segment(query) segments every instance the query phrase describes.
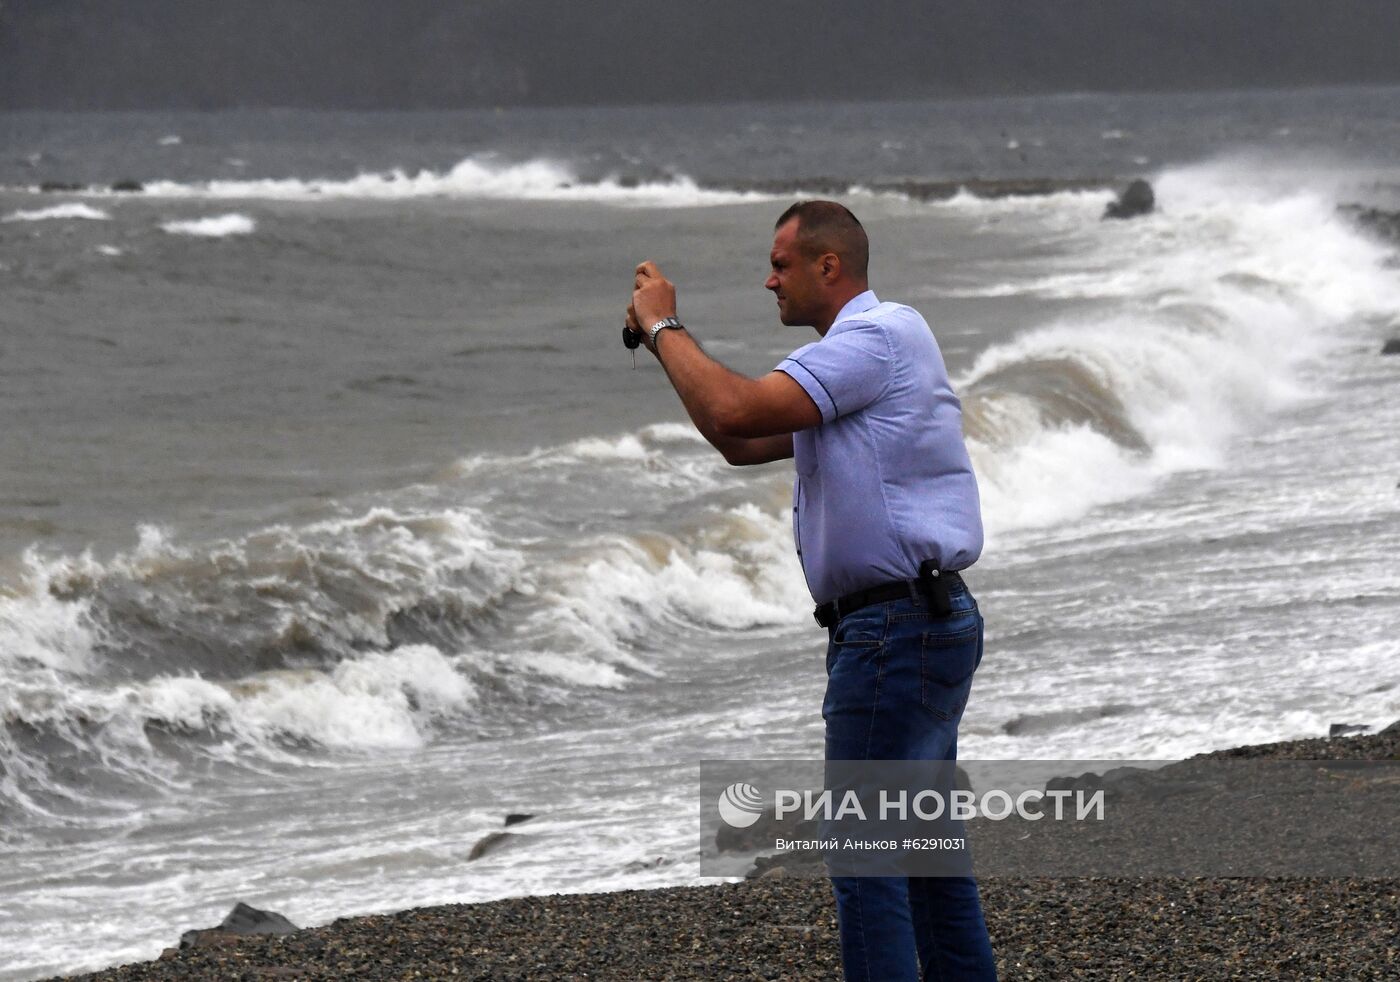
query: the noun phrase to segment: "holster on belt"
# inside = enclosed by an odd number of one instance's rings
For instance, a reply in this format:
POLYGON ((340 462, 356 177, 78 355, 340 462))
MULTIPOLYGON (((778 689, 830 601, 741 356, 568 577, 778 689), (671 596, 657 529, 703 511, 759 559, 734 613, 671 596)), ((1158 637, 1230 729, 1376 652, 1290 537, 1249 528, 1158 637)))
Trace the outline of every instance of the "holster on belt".
POLYGON ((948 616, 952 612, 951 597, 947 582, 941 576, 935 560, 927 559, 920 564, 917 583, 919 591, 925 598, 931 612, 940 617, 948 616))

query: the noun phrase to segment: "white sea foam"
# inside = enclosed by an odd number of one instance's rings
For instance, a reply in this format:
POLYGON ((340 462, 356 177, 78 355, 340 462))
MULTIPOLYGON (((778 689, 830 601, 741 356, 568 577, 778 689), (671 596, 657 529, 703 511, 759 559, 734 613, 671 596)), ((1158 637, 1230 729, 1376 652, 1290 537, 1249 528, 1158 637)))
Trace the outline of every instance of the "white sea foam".
MULTIPOLYGON (((0 607, 0 717, 57 735, 81 754, 98 754, 119 771, 163 783, 175 773, 150 740, 151 728, 200 737, 203 752, 229 757, 282 757, 287 740, 352 751, 419 746, 439 720, 460 720, 477 711, 476 690, 487 679, 498 699, 518 684, 617 689, 636 676, 662 673, 672 639, 700 631, 726 632, 797 622, 805 606, 805 588, 790 546, 787 512, 749 505, 711 510, 698 527, 682 535, 603 535, 545 550, 536 560, 494 541, 481 515, 463 511, 412 515, 386 508, 296 528, 276 526, 230 541, 187 546, 157 527, 143 527, 137 547, 113 558, 29 556, 32 583, 0 607), (470 623, 472 604, 500 604, 508 592, 515 599, 514 625, 456 652, 426 643, 394 645, 388 626, 401 612, 429 602, 470 623), (158 625, 151 644, 168 645, 177 637, 193 649, 179 669, 126 680, 112 678, 113 653, 143 642, 129 615, 105 607, 137 597, 136 623, 158 625), (232 636, 240 647, 298 645, 309 665, 231 674, 220 650, 232 636), (332 664, 317 666, 308 654, 319 649, 345 654, 332 664)), ((631 438, 580 442, 537 455, 555 468, 576 473, 612 456, 643 465, 655 442, 691 442, 695 437, 678 424, 643 431, 641 451, 631 438)), ((19 801, 36 786, 64 794, 64 784, 18 746, 3 746, 10 774, 25 775, 6 800, 19 801)))
MULTIPOLYGON (((431 645, 417 644, 364 655, 341 663, 329 672, 280 672, 246 678, 221 687, 217 693, 197 680, 167 679, 160 684, 172 688, 169 713, 222 713, 232 731, 250 742, 264 744, 277 737, 289 736, 333 748, 362 750, 422 745, 433 720, 462 713, 476 698, 476 690, 443 653, 431 645)), ((154 705, 161 693, 152 693, 154 705)))
POLYGON ((25 667, 72 673, 87 671, 102 631, 94 618, 91 601, 84 599, 61 599, 56 584, 56 567, 40 562, 31 551, 24 559, 28 572, 22 582, 0 596, 0 680, 11 681, 10 673, 25 667))
MULTIPOLYGON (((1169 172, 1155 180, 1162 212, 1130 223, 1095 223, 1074 259, 1081 269, 1028 280, 1018 289, 986 288, 1000 295, 1015 293, 1108 301, 1098 313, 1057 319, 984 353, 954 385, 979 415, 981 439, 970 440, 990 531, 1055 523, 1082 515, 1093 506, 1142 494, 1167 472, 1218 465, 1231 441, 1301 393, 1296 372, 1367 318, 1400 315, 1400 293, 1387 266, 1389 250, 1359 234, 1337 214, 1331 197, 1314 191, 1261 189, 1227 164, 1169 172), (1054 372, 1057 364, 1071 364, 1120 405, 1125 423, 1146 442, 1146 452, 1116 441, 1103 429, 1057 420, 1032 392, 987 392, 982 382, 1019 365, 1054 372)), ((1043 214, 1044 203, 1009 205, 1043 214)), ((1059 207, 1081 212, 1082 203, 1066 198, 1059 207)))
POLYGON ((1295 309, 1277 298, 1231 297, 1232 315, 1218 326, 1178 316, 1170 308, 1144 309, 1138 316, 1111 316, 1095 323, 1059 323, 984 353, 959 388, 975 394, 978 380, 1010 365, 1036 363, 1053 372, 1057 363, 1072 363, 1121 404, 1126 423, 1147 442, 1146 456, 1087 424, 1067 425, 1044 419, 1042 407, 1021 396, 995 398, 981 410, 996 417, 985 422, 994 439, 969 443, 982 479, 989 529, 1046 524, 1077 516, 1095 505, 1136 496, 1151 487, 1156 478, 1171 471, 1219 465, 1232 438, 1299 393, 1292 383, 1292 367, 1315 351, 1317 341, 1295 309))
POLYGON ((35 210, 18 210, 0 219, 4 222, 25 222, 72 219, 101 221, 111 219, 109 213, 80 202, 68 202, 61 204, 35 210))
POLYGON ((966 287, 925 288, 919 292, 924 296, 975 299, 1020 296, 1036 296, 1054 299, 1107 298, 1133 297, 1143 274, 1133 268, 1112 273, 1104 270, 1081 269, 1049 274, 1029 279, 1017 279, 966 287))
POLYGON ((615 666, 607 662, 580 656, 576 653, 567 653, 544 651, 527 651, 514 655, 511 659, 513 665, 534 673, 575 686, 610 689, 621 689, 627 684, 627 677, 615 666))
POLYGON ((103 561, 91 556, 24 556, 25 575, 0 598, 0 772, 6 775, 0 794, 34 814, 47 813, 35 794, 67 798, 86 792, 50 767, 47 751, 36 754, 15 742, 15 724, 63 741, 76 755, 102 758, 111 772, 143 782, 170 780, 173 764, 151 745, 149 726, 201 736, 207 753, 279 756, 286 739, 347 750, 418 746, 438 719, 465 716, 476 699, 469 665, 429 642, 396 644, 389 631, 392 618, 425 603, 445 610, 503 595, 520 571, 521 555, 494 542, 479 515, 465 510, 411 513, 376 507, 365 513, 292 528, 277 525, 235 540, 193 546, 180 544, 159 528, 144 527, 134 550, 103 561), (294 668, 262 669, 246 655, 290 647, 294 668))
MULTIPOLYGON (((135 549, 112 558, 28 556, 30 581, 0 604, 0 751, 6 777, 0 795, 37 817, 46 813, 35 792, 66 797, 85 792, 11 739, 14 723, 60 739, 82 757, 101 757, 112 772, 147 784, 177 781, 179 768, 152 740, 153 731, 197 737, 201 752, 232 760, 287 757, 287 741, 360 752, 421 746, 440 722, 471 718, 484 681, 499 700, 519 684, 617 689, 636 676, 662 673, 672 638, 700 631, 726 632, 796 622, 805 608, 805 589, 790 547, 786 513, 745 505, 714 511, 685 536, 607 535, 546 551, 536 563, 496 542, 472 512, 409 515, 386 508, 296 528, 274 527, 234 540, 190 547, 156 527, 144 527, 135 549), (508 592, 518 600, 513 627, 457 652, 429 643, 395 644, 387 628, 397 614, 428 601, 462 618, 473 604, 499 604, 508 592), (158 626, 149 644, 190 646, 180 668, 155 670, 143 678, 112 670, 119 651, 145 644, 120 606, 133 597, 140 606, 134 621, 158 626), (231 631, 241 647, 299 645, 305 665, 230 674, 224 655, 198 662, 196 651, 227 644, 231 631), (318 649, 345 653, 331 664, 317 665, 309 653, 318 649)), ((689 439, 679 427, 662 427, 651 439, 689 439)), ((133 667, 178 651, 157 648, 132 661, 133 667)), ((571 452, 565 467, 591 467, 587 457, 571 452)), ((624 439, 611 446, 623 454, 634 452, 624 439)), ((107 814, 90 802, 92 822, 107 814)))
POLYGON ((1081 227, 1086 219, 1098 219, 1107 203, 1113 199, 1113 194, 1106 190, 1068 190, 1036 195, 1009 195, 998 197, 981 196, 963 187, 952 198, 928 202, 928 207, 991 217, 1008 215, 1029 216, 1039 215, 1056 218, 1064 228, 1081 227))
POLYGON ((522 470, 558 472, 564 480, 576 480, 575 468, 581 464, 616 462, 635 466, 632 473, 657 486, 695 490, 714 486, 723 463, 716 455, 698 456, 672 453, 677 444, 704 445, 704 438, 689 424, 661 423, 647 426, 635 433, 584 438, 554 447, 536 448, 525 454, 477 454, 459 460, 450 468, 449 477, 522 470))
POLYGON ((144 193, 152 197, 214 199, 265 199, 303 201, 335 199, 397 200, 424 198, 497 199, 539 201, 583 201, 661 207, 719 205, 764 199, 755 193, 703 189, 689 176, 677 175, 669 179, 634 183, 611 179, 583 181, 569 165, 561 161, 541 159, 512 163, 485 157, 469 157, 445 172, 423 170, 413 174, 397 169, 381 173, 363 173, 347 179, 304 179, 220 180, 188 184, 160 180, 145 185, 144 193))
POLYGON ((645 446, 640 438, 630 433, 616 438, 583 438, 571 446, 572 453, 580 460, 641 461, 657 452, 645 446))
MULTIPOLYGON (((363 751, 422 746, 436 720, 462 714, 476 698, 475 686, 434 646, 417 643, 348 660, 329 670, 271 671, 232 681, 216 681, 192 675, 166 676, 114 686, 71 680, 42 703, 20 696, 0 700, 4 717, 45 728, 106 761, 108 766, 147 781, 168 782, 176 773, 151 744, 151 727, 221 739, 225 743, 206 746, 206 752, 227 758, 250 752, 263 756, 282 756, 278 748, 288 739, 335 749, 363 751)), ((73 794, 80 789, 63 789, 42 763, 0 743, 6 766, 24 768, 27 786, 73 794)))
POLYGON ((706 442, 703 436, 690 423, 657 423, 646 426, 640 431, 645 438, 656 443, 685 443, 702 444, 706 442))
POLYGON ((255 229, 255 220, 237 212, 191 220, 177 220, 164 223, 160 226, 167 233, 199 237, 218 238, 251 234, 255 229))
POLYGON ((647 645, 658 623, 677 622, 723 630, 743 630, 763 625, 796 623, 808 599, 800 569, 791 549, 789 515, 785 512, 766 512, 751 504, 719 513, 688 541, 657 535, 632 538, 611 538, 597 544, 591 556, 581 557, 582 570, 565 566, 557 580, 544 586, 553 601, 539 616, 549 618, 552 631, 566 631, 585 652, 608 654, 647 645))

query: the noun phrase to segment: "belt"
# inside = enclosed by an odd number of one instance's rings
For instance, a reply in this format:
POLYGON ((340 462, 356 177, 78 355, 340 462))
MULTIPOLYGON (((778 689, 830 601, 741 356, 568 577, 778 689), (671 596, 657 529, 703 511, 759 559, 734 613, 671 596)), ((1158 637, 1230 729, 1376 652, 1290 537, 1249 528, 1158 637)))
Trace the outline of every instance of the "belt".
POLYGON ((949 594, 952 587, 961 586, 964 582, 957 571, 940 572, 921 566, 919 579, 897 580, 863 589, 817 605, 814 611, 814 618, 821 627, 828 628, 838 623, 844 616, 869 605, 907 597, 922 596, 928 601, 932 610, 942 617, 952 612, 949 594))

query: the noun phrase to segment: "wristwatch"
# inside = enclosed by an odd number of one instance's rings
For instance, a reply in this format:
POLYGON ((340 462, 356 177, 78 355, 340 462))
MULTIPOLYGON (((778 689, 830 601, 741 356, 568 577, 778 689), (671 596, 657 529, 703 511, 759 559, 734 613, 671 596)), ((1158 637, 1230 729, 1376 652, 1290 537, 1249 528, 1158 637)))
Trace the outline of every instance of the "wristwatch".
POLYGON ((675 315, 661 319, 650 327, 649 332, 649 340, 652 348, 656 348, 657 337, 662 330, 670 328, 677 329, 683 329, 684 326, 675 315))

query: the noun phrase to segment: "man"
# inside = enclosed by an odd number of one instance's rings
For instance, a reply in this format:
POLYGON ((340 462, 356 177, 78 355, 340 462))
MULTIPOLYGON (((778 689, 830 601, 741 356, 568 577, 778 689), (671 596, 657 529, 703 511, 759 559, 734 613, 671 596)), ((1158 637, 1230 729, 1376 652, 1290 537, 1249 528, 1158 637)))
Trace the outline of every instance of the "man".
MULTIPOLYGON (((982 651, 982 618, 959 573, 981 554, 982 532, 977 488, 961 432, 961 411, 935 340, 921 315, 907 306, 880 302, 867 286, 868 239, 856 217, 835 201, 805 201, 788 208, 776 223, 766 287, 775 294, 782 323, 815 327, 821 339, 798 349, 762 379, 747 379, 709 358, 676 319, 676 290, 651 261, 637 267, 627 324, 658 358, 696 427, 733 465, 795 458, 794 534, 804 573, 829 637, 824 713, 827 760, 955 760, 957 728, 982 651)), ((834 877, 846 979, 995 979, 995 967, 975 883, 971 877, 834 877)))

